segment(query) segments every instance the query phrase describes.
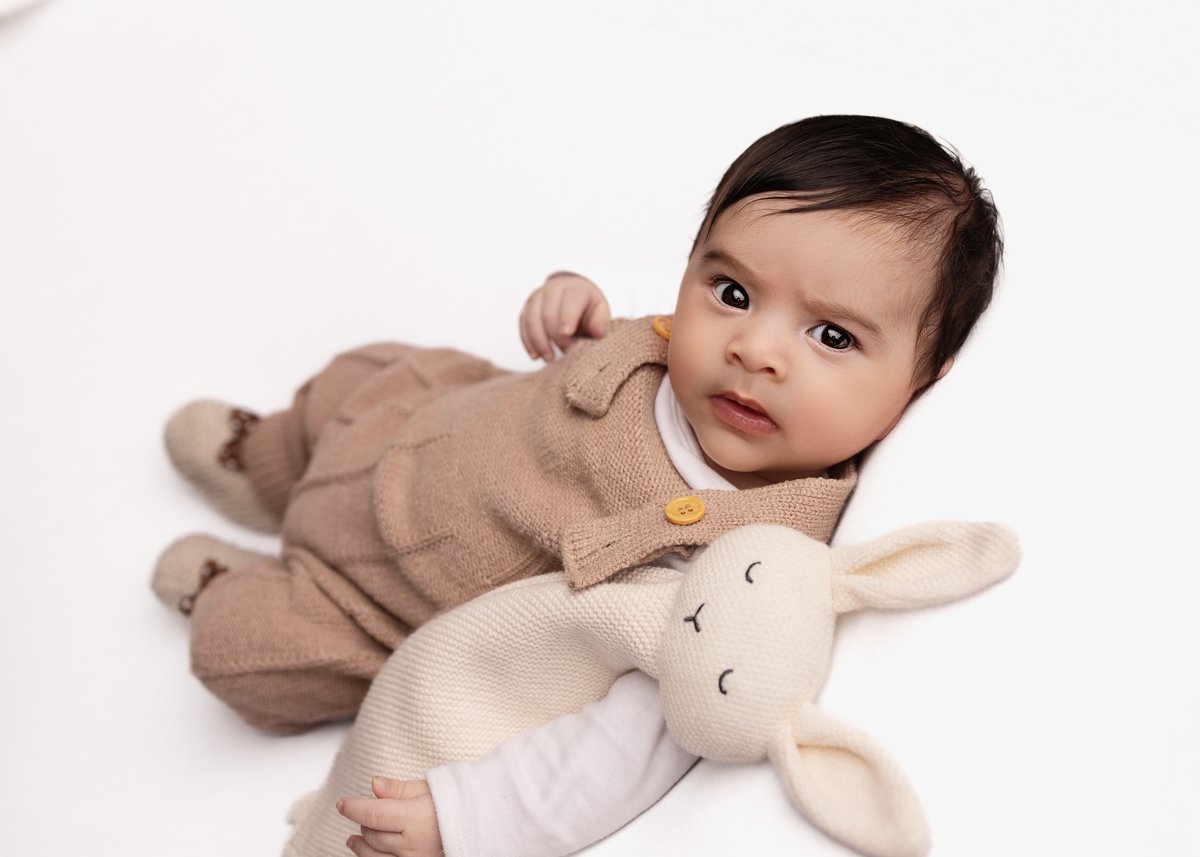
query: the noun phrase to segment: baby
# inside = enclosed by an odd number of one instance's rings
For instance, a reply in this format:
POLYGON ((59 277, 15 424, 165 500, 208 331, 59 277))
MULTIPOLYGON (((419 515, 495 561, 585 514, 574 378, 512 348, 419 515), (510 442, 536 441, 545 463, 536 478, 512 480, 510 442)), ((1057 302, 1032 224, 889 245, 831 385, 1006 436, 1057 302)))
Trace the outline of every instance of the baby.
MULTIPOLYGON (((206 536, 188 536, 167 548, 154 571, 153 589, 165 603, 192 616, 192 667, 199 679, 252 725, 284 733, 352 715, 389 652, 428 618, 505 582, 561 568, 576 589, 651 560, 683 567, 696 550, 730 529, 753 522, 786 524, 828 541, 855 480, 855 459, 894 427, 911 401, 943 376, 989 301, 1002 252, 996 211, 974 172, 920 128, 877 117, 820 116, 784 126, 758 140, 733 163, 714 192, 684 272, 673 317, 610 322, 607 302, 593 282, 566 272, 551 276, 529 299, 521 316, 521 337, 530 355, 548 360, 537 374, 511 374, 460 352, 378 344, 344 354, 300 389, 291 408, 264 418, 208 400, 187 405, 167 423, 166 442, 173 463, 221 510, 244 525, 284 535, 281 558, 260 556, 206 536)), ((374 798, 343 798, 338 809, 363 829, 347 843, 355 854, 566 854, 596 840, 652 804, 694 762, 663 731, 653 681, 631 673, 600 703, 520 737, 482 761, 447 765, 417 782, 374 781, 374 798)))

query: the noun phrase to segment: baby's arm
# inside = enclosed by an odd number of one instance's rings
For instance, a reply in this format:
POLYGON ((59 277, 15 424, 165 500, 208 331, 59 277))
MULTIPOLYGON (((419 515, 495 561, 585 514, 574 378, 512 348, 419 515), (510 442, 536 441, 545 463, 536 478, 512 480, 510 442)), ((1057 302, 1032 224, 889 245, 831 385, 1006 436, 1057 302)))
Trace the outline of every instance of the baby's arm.
POLYGON ((371 782, 375 798, 341 798, 337 810, 363 828, 346 843, 357 857, 511 857, 560 857, 573 853, 614 832, 659 800, 697 760, 677 745, 666 731, 657 682, 636 670, 618 678, 606 698, 509 740, 479 761, 453 763, 428 771, 429 781, 398 781, 377 777, 371 782))
POLYGON ((614 832, 659 800, 697 760, 678 746, 666 731, 657 682, 636 670, 617 679, 606 698, 503 743, 492 754, 475 762, 450 764, 428 771, 428 783, 437 806, 438 822, 447 857, 560 857, 577 851, 614 832))
POLYGON ((423 780, 405 781, 376 777, 372 781, 373 798, 342 798, 337 803, 337 809, 342 815, 360 825, 360 833, 349 838, 346 846, 358 857, 379 857, 384 854, 399 857, 441 857, 443 850, 433 802, 428 785, 423 780))
POLYGON ((580 275, 565 271, 550 274, 545 283, 533 292, 526 302, 520 317, 520 331, 522 341, 531 358, 542 358, 548 362, 554 359, 554 344, 566 351, 576 336, 603 337, 610 318, 610 309, 603 294, 595 283, 580 275))

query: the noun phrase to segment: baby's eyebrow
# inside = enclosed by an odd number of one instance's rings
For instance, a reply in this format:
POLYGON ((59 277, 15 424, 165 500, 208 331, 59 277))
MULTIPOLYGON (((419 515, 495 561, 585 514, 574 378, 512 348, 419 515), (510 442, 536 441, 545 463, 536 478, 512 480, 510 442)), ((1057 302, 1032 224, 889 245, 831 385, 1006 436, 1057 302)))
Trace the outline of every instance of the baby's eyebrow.
POLYGON ((739 273, 749 273, 747 269, 736 259, 728 253, 718 248, 710 248, 703 253, 701 257, 703 261, 711 261, 720 262, 738 270, 739 273))
MULTIPOLYGON (((882 327, 855 310, 840 303, 816 297, 805 297, 805 304, 811 311, 827 318, 848 321, 861 328, 880 340, 885 338, 882 327)), ((718 262, 731 268, 741 277, 749 276, 753 279, 753 272, 726 251, 716 247, 706 250, 700 258, 707 262, 718 262)))
POLYGON ((814 297, 806 299, 807 306, 817 314, 834 319, 844 319, 864 329, 880 340, 884 339, 884 335, 880 326, 854 310, 839 303, 814 297))

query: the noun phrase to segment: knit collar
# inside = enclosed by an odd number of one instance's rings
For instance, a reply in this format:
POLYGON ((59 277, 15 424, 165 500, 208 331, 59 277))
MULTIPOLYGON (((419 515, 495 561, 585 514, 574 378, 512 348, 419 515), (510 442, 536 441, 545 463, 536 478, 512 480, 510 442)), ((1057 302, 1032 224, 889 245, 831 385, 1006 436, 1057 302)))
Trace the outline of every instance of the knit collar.
POLYGON ((667 366, 667 341, 652 329, 650 319, 639 319, 633 322, 613 323, 603 339, 578 342, 565 378, 567 402, 593 417, 605 416, 619 389, 636 369, 648 364, 667 366))

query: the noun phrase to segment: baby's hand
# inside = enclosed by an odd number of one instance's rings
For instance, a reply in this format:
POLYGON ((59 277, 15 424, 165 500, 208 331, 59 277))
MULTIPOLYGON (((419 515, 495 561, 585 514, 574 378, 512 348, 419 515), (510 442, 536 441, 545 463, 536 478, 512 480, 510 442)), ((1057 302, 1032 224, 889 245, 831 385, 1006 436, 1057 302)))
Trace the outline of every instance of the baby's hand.
POLYGON ((532 359, 542 358, 549 362, 554 359, 553 342, 565 351, 572 344, 572 337, 579 335, 597 338, 603 337, 610 318, 609 305, 597 285, 585 277, 566 271, 550 274, 545 283, 533 292, 525 304, 520 317, 521 340, 532 359))
POLYGON ((337 803, 337 809, 343 816, 361 825, 361 835, 352 835, 347 842, 347 847, 358 857, 378 857, 383 854, 399 857, 441 857, 443 850, 434 804, 427 783, 423 780, 401 781, 378 776, 372 779, 372 788, 375 798, 342 798, 337 803))

